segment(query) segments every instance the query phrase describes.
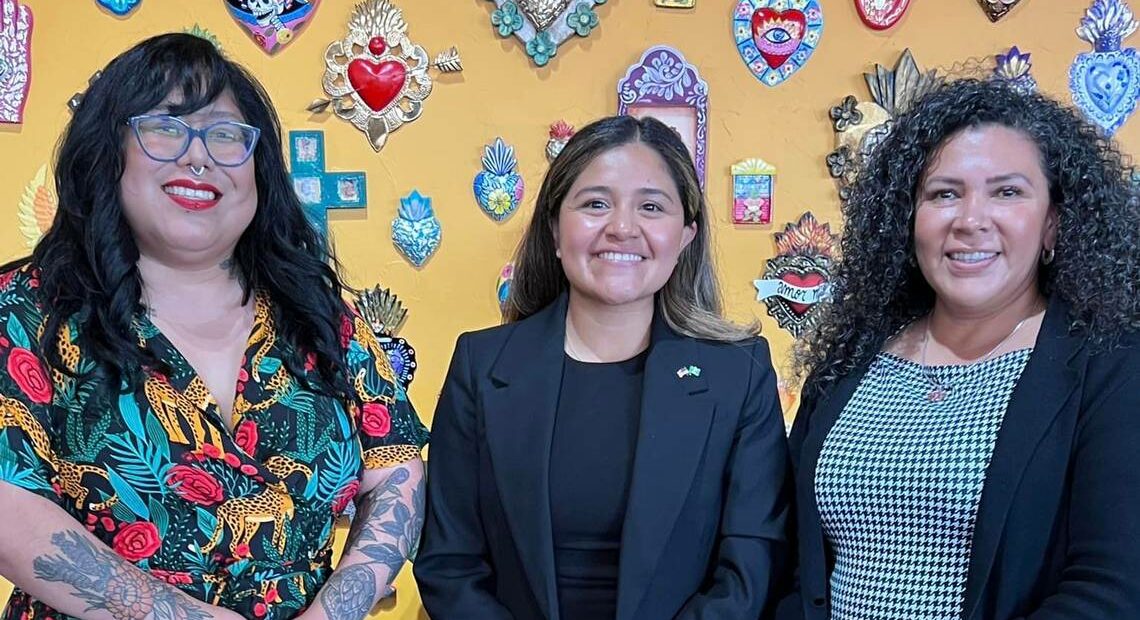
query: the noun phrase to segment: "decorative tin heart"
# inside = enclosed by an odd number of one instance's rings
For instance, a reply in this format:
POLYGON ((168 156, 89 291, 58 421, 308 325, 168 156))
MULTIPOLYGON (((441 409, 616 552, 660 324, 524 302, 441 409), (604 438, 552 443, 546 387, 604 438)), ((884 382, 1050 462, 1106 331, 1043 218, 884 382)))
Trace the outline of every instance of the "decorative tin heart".
POLYGON ((594 9, 598 5, 604 4, 606 0, 493 0, 498 8, 491 13, 491 22, 500 37, 517 36, 525 45, 525 50, 536 66, 544 66, 556 55, 558 47, 572 35, 586 37, 600 22, 594 9))
POLYGON ((979 4, 991 22, 996 22, 1007 14, 1011 9, 1023 0, 978 0, 979 4))
POLYGON ((477 174, 473 182, 473 190, 478 203, 483 211, 495 221, 503 221, 515 211, 523 199, 524 181, 517 171, 517 164, 512 147, 508 146, 501 138, 497 138, 493 144, 485 146, 482 161, 484 169, 477 174))
POLYGON ((298 34, 312 19, 321 0, 224 0, 233 19, 246 30, 260 47, 268 53, 272 54, 282 49, 296 38, 298 34))
POLYGON ((1078 36, 1093 45, 1094 52, 1079 54, 1070 68, 1069 84, 1075 104, 1094 122, 1104 129, 1106 135, 1111 136, 1133 113, 1140 98, 1140 57, 1135 48, 1122 48, 1122 41, 1133 33, 1139 25, 1129 7, 1121 0, 1094 0, 1077 30, 1078 36))
POLYGON ((128 14, 134 10, 141 2, 141 0, 97 0, 97 3, 102 7, 120 17, 128 14))
POLYGON ((910 0, 855 0, 855 4, 861 20, 870 28, 876 30, 885 30, 895 25, 901 18, 910 4, 910 0))
POLYGON ((775 233, 776 255, 767 261, 763 277, 752 282, 757 290, 757 301, 763 301, 767 306, 769 315, 776 319, 778 324, 798 338, 803 332, 812 328, 818 319, 820 302, 829 299, 832 261, 838 244, 838 237, 830 231, 830 224, 818 222, 811 212, 805 212, 795 224, 786 224, 783 231, 775 233))
POLYGON ((348 64, 347 73, 349 83, 368 107, 377 112, 384 110, 396 99, 404 88, 407 78, 407 68, 403 63, 395 59, 378 62, 357 57, 348 64))
POLYGON ((437 250, 441 242, 441 226, 433 211, 431 198, 422 196, 416 189, 406 197, 401 199, 398 217, 392 221, 392 239, 398 250, 417 267, 421 267, 437 250))
POLYGON ((765 85, 776 86, 798 71, 808 60, 819 42, 823 28, 823 15, 819 0, 738 0, 734 10, 733 33, 738 51, 751 72, 765 85))
POLYGON ((1080 54, 1070 69, 1070 84, 1074 91, 1074 101, 1088 117, 1103 128, 1110 135, 1124 123, 1135 109, 1140 92, 1140 57, 1132 47, 1121 51, 1092 54, 1080 54))
POLYGON ((806 27, 806 18, 801 11, 794 9, 779 11, 769 8, 761 8, 754 11, 751 22, 753 41, 759 50, 761 55, 772 69, 779 68, 792 55, 802 42, 806 27))
POLYGON ((535 26, 536 30, 545 30, 564 12, 570 4, 571 0, 517 0, 519 7, 523 13, 535 26))

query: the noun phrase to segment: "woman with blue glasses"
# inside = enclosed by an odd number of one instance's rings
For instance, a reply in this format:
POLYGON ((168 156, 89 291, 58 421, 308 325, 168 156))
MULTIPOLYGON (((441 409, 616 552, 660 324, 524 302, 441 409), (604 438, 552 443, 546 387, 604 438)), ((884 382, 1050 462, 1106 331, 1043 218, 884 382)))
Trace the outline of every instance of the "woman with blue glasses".
POLYGON ((0 574, 18 586, 1 618, 57 618, 191 620, 210 618, 362 618, 384 594, 418 537, 423 478, 420 450, 428 436, 368 327, 341 299, 346 289, 323 242, 305 218, 282 157, 279 123, 266 94, 254 79, 202 38, 173 33, 146 40, 112 61, 82 100, 60 144, 55 169, 60 208, 49 231, 30 256, 0 268, 0 505, 5 507, 5 526, 0 532, 0 574), (331 563, 333 522, 355 500, 356 516, 344 554, 335 572, 331 563))

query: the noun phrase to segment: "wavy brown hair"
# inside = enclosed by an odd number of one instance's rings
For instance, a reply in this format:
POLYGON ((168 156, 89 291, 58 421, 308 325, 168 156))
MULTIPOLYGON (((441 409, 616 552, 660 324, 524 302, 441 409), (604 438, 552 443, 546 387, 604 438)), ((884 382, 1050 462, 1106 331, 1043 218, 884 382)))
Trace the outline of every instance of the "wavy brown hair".
POLYGON ((518 321, 536 313, 555 301, 570 286, 557 256, 554 229, 563 201, 576 179, 596 157, 612 149, 635 142, 648 146, 662 157, 675 184, 682 202, 685 226, 696 223, 696 237, 679 255, 677 264, 664 287, 656 294, 656 306, 667 324, 679 334, 701 339, 735 342, 755 336, 759 331, 756 325, 740 326, 723 319, 721 295, 711 255, 706 203, 693 162, 686 147, 674 130, 656 119, 615 116, 598 120, 582 128, 554 160, 543 181, 532 218, 516 253, 514 274, 504 314, 505 322, 518 321))

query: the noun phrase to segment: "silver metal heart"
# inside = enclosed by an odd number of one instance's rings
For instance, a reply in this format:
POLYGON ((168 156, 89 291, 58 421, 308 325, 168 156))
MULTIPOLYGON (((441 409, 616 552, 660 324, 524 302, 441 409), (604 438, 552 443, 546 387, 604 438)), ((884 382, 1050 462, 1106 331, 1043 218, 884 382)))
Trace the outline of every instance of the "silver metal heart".
POLYGON ((518 0, 518 4, 523 13, 534 25, 537 31, 544 30, 560 17, 565 14, 572 0, 518 0))

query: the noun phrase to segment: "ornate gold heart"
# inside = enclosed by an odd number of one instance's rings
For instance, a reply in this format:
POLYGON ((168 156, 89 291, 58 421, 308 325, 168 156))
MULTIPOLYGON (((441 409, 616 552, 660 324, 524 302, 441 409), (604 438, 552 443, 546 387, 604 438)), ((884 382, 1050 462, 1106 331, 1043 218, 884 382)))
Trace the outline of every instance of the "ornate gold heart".
POLYGON ((518 4, 522 12, 534 25, 537 31, 543 31, 558 18, 565 13, 572 0, 518 0, 518 4))

